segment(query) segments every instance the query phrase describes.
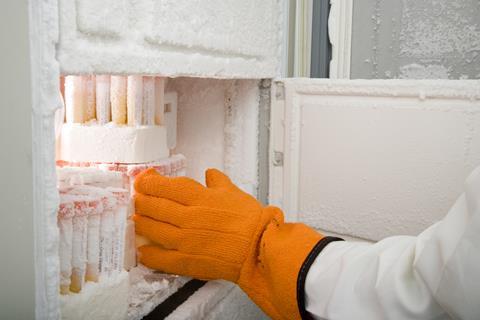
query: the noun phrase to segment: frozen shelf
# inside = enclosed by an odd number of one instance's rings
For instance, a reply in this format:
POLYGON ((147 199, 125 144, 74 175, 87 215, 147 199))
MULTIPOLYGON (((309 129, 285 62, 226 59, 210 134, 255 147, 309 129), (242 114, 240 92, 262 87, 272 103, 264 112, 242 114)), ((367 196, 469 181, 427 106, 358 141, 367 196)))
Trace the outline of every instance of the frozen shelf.
POLYGON ((128 299, 128 305, 127 320, 139 320, 148 314, 169 297, 177 291, 190 280, 190 278, 171 275, 156 272, 140 265, 130 270, 130 289, 128 299))

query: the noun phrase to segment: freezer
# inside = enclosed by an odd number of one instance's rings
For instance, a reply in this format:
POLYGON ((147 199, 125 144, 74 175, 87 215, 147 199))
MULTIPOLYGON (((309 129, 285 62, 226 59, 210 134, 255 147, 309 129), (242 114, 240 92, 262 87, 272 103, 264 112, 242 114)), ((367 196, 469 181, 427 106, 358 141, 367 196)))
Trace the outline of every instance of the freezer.
POLYGON ((374 241, 396 234, 416 234, 442 217, 461 191, 464 179, 480 162, 480 82, 475 80, 322 80, 281 77, 284 7, 283 1, 268 0, 191 2, 186 0, 134 1, 48 0, 30 3, 29 27, 32 35, 30 44, 32 107, 31 114, 24 115, 32 118, 32 155, 33 171, 30 180, 34 233, 23 235, 34 243, 34 279, 30 280, 36 298, 28 303, 38 319, 140 319, 155 310, 173 319, 207 318, 220 319, 235 313, 246 319, 266 317, 235 285, 220 280, 199 284, 187 278, 159 273, 137 263, 135 247, 144 240, 135 238, 132 201, 134 177, 143 169, 152 168, 167 176, 189 176, 203 183, 205 169, 214 167, 224 171, 241 188, 263 202, 283 207, 288 221, 301 221, 327 234, 338 235, 364 241, 374 241), (172 309, 165 302, 192 282, 199 285, 172 309))

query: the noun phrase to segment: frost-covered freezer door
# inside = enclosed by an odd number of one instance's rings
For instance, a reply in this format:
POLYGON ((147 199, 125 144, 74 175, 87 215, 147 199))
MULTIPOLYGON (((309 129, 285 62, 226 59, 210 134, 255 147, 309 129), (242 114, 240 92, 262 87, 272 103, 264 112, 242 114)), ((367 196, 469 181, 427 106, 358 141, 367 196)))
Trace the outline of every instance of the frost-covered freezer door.
POLYGON ((292 79, 276 83, 272 90, 272 115, 270 162, 270 202, 285 208, 289 219, 304 221, 319 229, 366 239, 375 240, 394 234, 416 234, 444 216, 461 191, 465 178, 480 162, 480 81, 461 81, 345 80, 341 81, 300 79, 292 79))
POLYGON ((271 78, 276 76, 279 65, 278 60, 280 52, 281 1, 271 0, 223 0, 201 1, 179 0, 144 0, 130 1, 108 0, 59 0, 59 9, 60 39, 58 47, 58 59, 63 73, 131 73, 160 74, 166 76, 194 76, 232 78, 271 78))

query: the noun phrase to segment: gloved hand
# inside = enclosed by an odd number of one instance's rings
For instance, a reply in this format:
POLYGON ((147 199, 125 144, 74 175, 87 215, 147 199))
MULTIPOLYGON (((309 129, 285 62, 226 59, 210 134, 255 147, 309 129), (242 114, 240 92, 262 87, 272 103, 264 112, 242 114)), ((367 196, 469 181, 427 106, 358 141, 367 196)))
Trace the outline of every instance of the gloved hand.
POLYGON ((139 247, 140 261, 146 266, 169 273, 184 275, 200 279, 223 279, 237 283, 268 315, 275 319, 301 319, 297 302, 297 278, 302 266, 312 250, 322 240, 322 235, 303 224, 284 223, 283 214, 277 207, 263 207, 256 199, 240 190, 220 171, 211 169, 206 172, 206 187, 195 181, 186 177, 168 178, 161 176, 153 169, 149 169, 138 176, 135 182, 136 232, 148 238, 156 244, 139 247))

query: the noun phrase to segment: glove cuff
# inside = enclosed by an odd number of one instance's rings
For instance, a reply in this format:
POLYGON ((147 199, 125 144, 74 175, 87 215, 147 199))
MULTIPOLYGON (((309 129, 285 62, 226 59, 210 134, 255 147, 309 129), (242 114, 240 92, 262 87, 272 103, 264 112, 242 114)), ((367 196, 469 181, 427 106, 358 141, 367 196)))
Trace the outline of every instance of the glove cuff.
POLYGON ((310 314, 306 311, 305 300, 305 283, 308 272, 313 263, 325 247, 330 243, 336 241, 343 241, 343 239, 341 238, 327 236, 318 241, 306 258, 301 267, 298 274, 297 283, 297 300, 298 308, 300 315, 301 319, 313 319, 310 314))
MULTIPOLYGON (((264 286, 267 292, 261 297, 254 299, 270 317, 274 319, 293 320, 301 319, 300 311, 298 307, 298 278, 307 259, 313 250, 324 236, 304 224, 298 223, 281 223, 277 224, 270 224, 266 229, 264 233, 260 244, 259 269, 261 276, 265 281, 264 286)), ((304 273, 308 272, 308 268, 304 268, 304 273)))

